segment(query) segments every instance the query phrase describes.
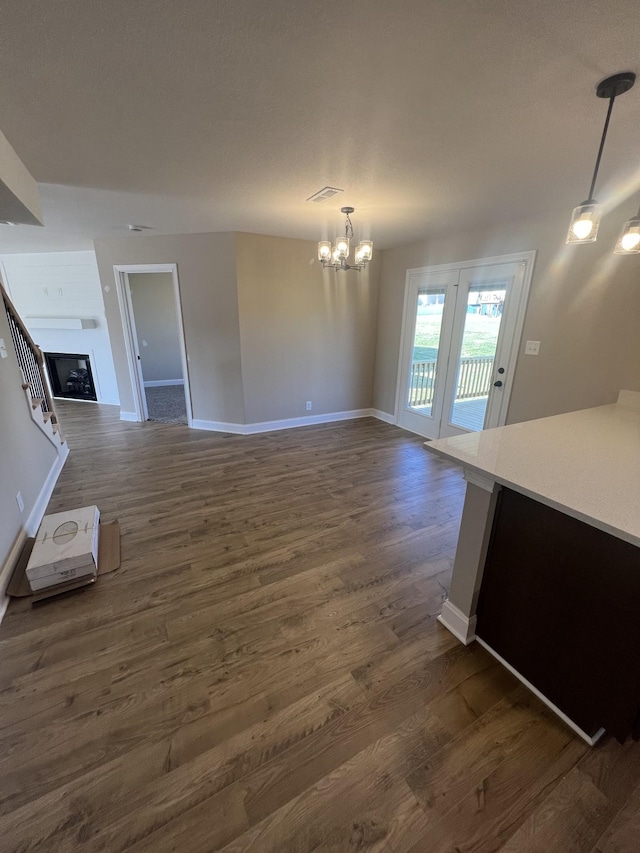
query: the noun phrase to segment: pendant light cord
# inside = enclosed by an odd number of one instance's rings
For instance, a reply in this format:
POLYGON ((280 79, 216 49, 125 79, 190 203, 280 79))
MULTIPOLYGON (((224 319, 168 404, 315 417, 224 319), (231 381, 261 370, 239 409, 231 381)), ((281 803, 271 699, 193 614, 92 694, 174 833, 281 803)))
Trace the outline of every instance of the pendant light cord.
POLYGON ((593 200, 593 195, 597 178, 609 124, 611 114, 616 95, 614 94, 610 99, 602 135, 595 166, 588 198, 589 202, 593 200))

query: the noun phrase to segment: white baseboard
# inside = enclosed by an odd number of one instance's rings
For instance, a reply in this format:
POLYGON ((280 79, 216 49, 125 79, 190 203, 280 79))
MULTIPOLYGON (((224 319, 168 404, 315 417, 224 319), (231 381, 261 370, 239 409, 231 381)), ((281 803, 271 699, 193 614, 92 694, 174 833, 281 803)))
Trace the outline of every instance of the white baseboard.
POLYGON ((193 418, 192 423, 192 428, 194 429, 217 432, 222 432, 243 435, 245 434, 245 425, 238 424, 212 421, 193 418))
POLYGON ((169 386, 184 385, 184 379, 168 379, 164 380, 150 380, 143 383, 145 387, 152 387, 169 386))
POLYGON ((27 538, 27 531, 22 527, 4 563, 0 572, 0 624, 3 619, 10 601, 10 597, 6 593, 6 589, 15 566, 22 551, 25 542, 27 538))
POLYGON ((69 449, 66 443, 60 449, 58 456, 54 462, 37 499, 29 515, 25 524, 26 535, 31 537, 35 535, 41 522, 61 471, 69 454, 69 449))
POLYGON ((476 616, 468 617, 458 608, 447 599, 443 604, 441 613, 436 619, 466 646, 475 640, 476 616))
MULTIPOLYGON (((193 418, 191 425, 193 429, 242 435, 248 435, 340 421, 370 417, 374 417, 391 424, 396 424, 394 416, 376 409, 365 408, 356 410, 330 413, 246 424, 213 421, 193 418)), ((120 411, 120 421, 139 422, 135 413, 120 411)))
POLYGON ((397 419, 395 415, 374 408, 370 410, 371 416, 383 421, 389 424, 393 425, 397 425, 397 419))
POLYGON ((194 419, 192 423, 193 428, 211 431, 232 433, 242 435, 247 435, 280 430, 367 417, 371 416, 371 409, 355 410, 271 421, 247 424, 228 423, 194 419))
POLYGON ((553 703, 546 697, 508 662, 485 642, 480 637, 476 637, 477 642, 484 648, 499 662, 517 678, 574 731, 591 746, 595 745, 605 732, 605 728, 600 728, 593 737, 588 735, 553 703))
POLYGON ((4 616, 10 600, 6 593, 6 589, 13 570, 27 538, 35 535, 45 514, 47 507, 61 471, 69 454, 69 446, 65 443, 59 449, 58 455, 52 466, 30 513, 0 571, 0 623, 4 616))

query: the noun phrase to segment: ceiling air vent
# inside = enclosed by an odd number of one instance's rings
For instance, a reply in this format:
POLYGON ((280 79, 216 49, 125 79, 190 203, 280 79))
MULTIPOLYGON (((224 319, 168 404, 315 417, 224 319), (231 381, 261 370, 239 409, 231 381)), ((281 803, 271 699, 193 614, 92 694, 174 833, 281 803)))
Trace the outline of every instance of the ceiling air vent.
POLYGON ((317 203, 322 202, 340 193, 344 190, 336 188, 327 186, 314 194, 306 200, 317 203))

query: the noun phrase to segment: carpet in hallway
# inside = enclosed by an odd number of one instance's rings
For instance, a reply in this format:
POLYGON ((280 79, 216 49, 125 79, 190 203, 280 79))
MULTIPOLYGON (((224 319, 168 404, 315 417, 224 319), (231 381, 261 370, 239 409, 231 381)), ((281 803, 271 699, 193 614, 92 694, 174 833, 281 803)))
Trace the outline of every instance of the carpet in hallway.
POLYGON ((146 387, 145 391, 149 420, 170 424, 187 424, 187 419, 184 386, 180 385, 146 387))

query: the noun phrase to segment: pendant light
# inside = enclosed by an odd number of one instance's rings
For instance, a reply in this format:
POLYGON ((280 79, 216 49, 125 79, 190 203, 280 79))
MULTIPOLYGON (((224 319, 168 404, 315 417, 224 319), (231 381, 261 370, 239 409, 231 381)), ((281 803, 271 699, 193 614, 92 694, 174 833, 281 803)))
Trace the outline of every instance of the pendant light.
POLYGON ((570 244, 595 242, 597 236, 602 210, 601 206, 594 197, 594 190, 615 98, 631 89, 635 81, 635 74, 631 72, 622 72, 605 79, 598 84, 596 91, 597 97, 609 99, 609 104, 593 174, 588 198, 574 209, 571 218, 566 243, 570 244))
POLYGON ((627 255, 640 253, 640 210, 636 217, 627 221, 624 225, 620 236, 614 250, 614 254, 618 254, 627 255))

